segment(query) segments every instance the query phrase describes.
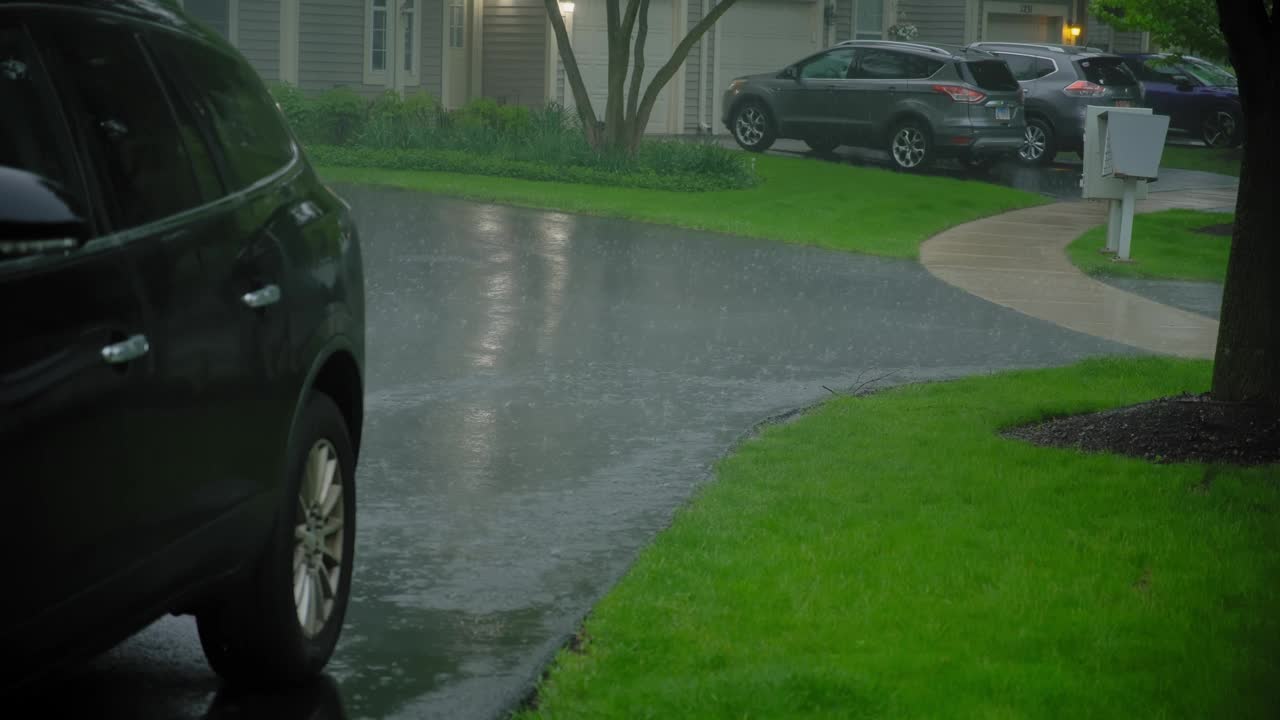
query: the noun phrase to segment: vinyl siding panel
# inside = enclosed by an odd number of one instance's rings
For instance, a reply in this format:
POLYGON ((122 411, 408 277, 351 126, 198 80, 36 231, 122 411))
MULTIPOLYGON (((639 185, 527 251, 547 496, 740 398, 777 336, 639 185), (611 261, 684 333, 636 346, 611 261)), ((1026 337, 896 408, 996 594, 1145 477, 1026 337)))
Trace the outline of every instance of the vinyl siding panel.
POLYGON ((310 91, 321 91, 341 86, 349 87, 365 95, 375 95, 384 89, 380 86, 363 86, 365 14, 363 0, 304 0, 300 3, 299 84, 302 89, 310 91))
POLYGON ((421 89, 440 99, 442 92, 443 54, 443 9, 442 0, 418 0, 423 14, 420 20, 420 76, 421 89))
POLYGON ((964 45, 967 8, 967 0, 902 0, 898 6, 898 23, 905 22, 915 25, 919 31, 918 41, 964 45))
MULTIPOLYGON (((683 133, 699 133, 699 94, 701 87, 701 48, 712 31, 710 30, 691 49, 685 62, 685 77, 683 133)), ((690 31, 702 18, 702 0, 688 0, 686 32, 690 31)), ((709 54, 707 60, 709 65, 712 59, 709 54)))
POLYGON ((1131 53, 1142 52, 1143 32, 1126 32, 1118 31, 1094 17, 1090 15, 1086 28, 1086 43, 1091 46, 1099 47, 1112 52, 1123 53, 1131 53))
POLYGON ((837 43, 850 40, 851 36, 853 8, 853 0, 837 0, 835 6, 835 13, 834 17, 835 27, 835 40, 837 43))
POLYGON ((536 107, 544 104, 546 95, 545 63, 547 44, 547 23, 545 6, 541 0, 484 0, 482 94, 499 102, 536 107))
POLYGON ((269 82, 279 79, 280 37, 280 0, 258 0, 239 3, 238 10, 239 19, 238 36, 238 45, 241 52, 264 80, 269 82))

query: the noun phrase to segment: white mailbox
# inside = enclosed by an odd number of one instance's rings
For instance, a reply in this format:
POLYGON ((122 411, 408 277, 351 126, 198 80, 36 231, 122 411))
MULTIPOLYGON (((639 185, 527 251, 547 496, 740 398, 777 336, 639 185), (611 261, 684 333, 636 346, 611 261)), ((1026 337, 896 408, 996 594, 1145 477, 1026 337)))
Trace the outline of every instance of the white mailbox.
POLYGON ((1084 167, 1081 185, 1083 197, 1107 199, 1111 202, 1105 252, 1114 252, 1120 261, 1129 261, 1134 207, 1137 199, 1147 195, 1147 182, 1156 180, 1169 122, 1168 116, 1153 115, 1149 108, 1116 108, 1089 106, 1086 113, 1084 167))

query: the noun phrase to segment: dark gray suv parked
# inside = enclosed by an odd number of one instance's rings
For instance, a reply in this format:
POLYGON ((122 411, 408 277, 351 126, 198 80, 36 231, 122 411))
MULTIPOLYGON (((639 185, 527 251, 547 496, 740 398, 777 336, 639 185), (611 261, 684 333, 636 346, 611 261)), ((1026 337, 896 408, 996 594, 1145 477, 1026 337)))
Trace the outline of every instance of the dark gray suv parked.
POLYGON ((982 42, 969 46, 991 52, 1005 60, 1025 91, 1026 129, 1025 143, 1018 153, 1020 160, 1029 164, 1049 164, 1060 151, 1082 152, 1085 111, 1086 106, 1141 106, 1143 89, 1121 57, 1090 47, 1042 44, 982 42))
POLYGON ((975 162, 1019 150, 1025 135, 1021 89, 1005 63, 990 53, 973 49, 888 41, 849 41, 807 58, 777 72, 734 79, 724 97, 722 121, 744 149, 758 152, 768 149, 777 138, 801 139, 817 152, 828 152, 843 144, 887 150, 895 167, 905 170, 921 169, 937 157, 951 156, 975 162))

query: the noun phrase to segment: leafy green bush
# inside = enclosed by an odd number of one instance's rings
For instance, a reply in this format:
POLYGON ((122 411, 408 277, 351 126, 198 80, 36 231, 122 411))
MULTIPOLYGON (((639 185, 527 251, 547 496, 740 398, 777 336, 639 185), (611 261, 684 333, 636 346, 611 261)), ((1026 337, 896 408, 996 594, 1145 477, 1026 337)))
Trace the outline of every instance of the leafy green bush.
POLYGON ((483 155, 457 150, 404 150, 327 146, 313 146, 307 149, 311 160, 316 164, 418 171, 452 172, 524 179, 688 192, 736 189, 743 187, 730 178, 684 173, 661 173, 642 168, 620 171, 597 167, 569 166, 483 155))
POLYGON ((324 92, 314 98, 312 107, 307 114, 306 136, 305 140, 325 144, 345 144, 355 140, 363 129, 368 117, 369 103, 349 88, 339 87, 324 92))
POLYGON ((297 134, 318 162, 366 167, 463 172, 509 177, 678 190, 703 190, 751 187, 757 180, 748 157, 711 143, 668 140, 643 142, 635 156, 618 150, 596 150, 587 143, 576 114, 556 104, 532 110, 521 106, 500 105, 491 99, 475 99, 457 111, 445 112, 433 96, 424 93, 402 98, 391 90, 369 101, 342 87, 309 98, 296 88, 279 83, 271 89, 297 134))

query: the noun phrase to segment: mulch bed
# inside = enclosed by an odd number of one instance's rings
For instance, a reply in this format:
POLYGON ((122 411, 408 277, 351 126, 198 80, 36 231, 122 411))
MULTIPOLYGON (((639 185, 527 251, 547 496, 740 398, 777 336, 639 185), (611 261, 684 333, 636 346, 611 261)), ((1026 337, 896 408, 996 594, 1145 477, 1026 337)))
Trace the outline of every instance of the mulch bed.
POLYGON ((1122 408, 1082 415, 1069 416, 1007 430, 1002 435, 1046 446, 1073 448, 1093 452, 1108 452, 1135 457, 1158 463, 1194 462, 1239 465, 1258 465, 1280 463, 1280 412, 1257 405, 1217 402, 1204 395, 1186 394, 1122 408))
POLYGON ((1225 237, 1231 237, 1233 233, 1234 223, 1223 223, 1204 226, 1195 229, 1195 232, 1209 235, 1225 237))

